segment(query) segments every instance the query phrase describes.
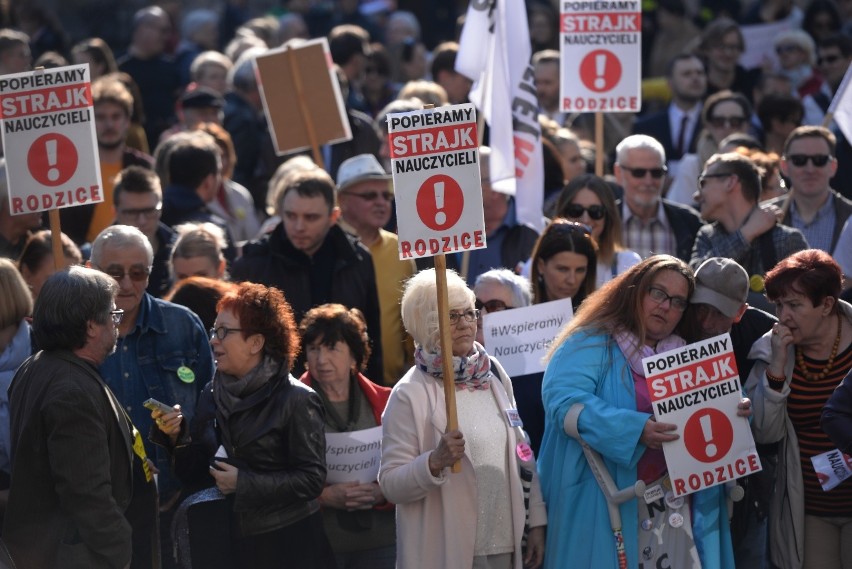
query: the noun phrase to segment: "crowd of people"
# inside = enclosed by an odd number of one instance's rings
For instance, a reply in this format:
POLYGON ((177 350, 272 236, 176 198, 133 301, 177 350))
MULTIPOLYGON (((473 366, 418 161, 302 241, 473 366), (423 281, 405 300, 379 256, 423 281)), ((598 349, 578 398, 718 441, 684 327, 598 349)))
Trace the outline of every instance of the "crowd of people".
POLYGON ((635 115, 607 114, 602 139, 595 141, 591 115, 560 110, 559 12, 553 1, 527 0, 527 26, 516 23, 531 46, 543 156, 541 230, 519 222, 517 197, 499 191, 487 131, 478 151, 486 248, 446 257, 446 302, 440 302, 433 259, 401 260, 388 135, 388 114, 467 102, 475 79, 455 71, 463 8, 342 1, 283 3, 275 15, 252 14, 252 3, 226 1, 198 10, 160 2, 136 11, 123 46, 113 36, 73 38, 48 8, 23 2, 0 15, 0 75, 74 64, 88 64, 103 202, 60 209, 60 256, 43 214, 11 215, 6 171, 22 165, 0 165, 0 567, 220 568, 584 568, 827 569, 852 567, 852 481, 827 490, 813 459, 835 450, 852 455, 852 148, 828 110, 852 60, 852 2, 838 0, 726 2, 666 0, 643 4, 643 111, 635 115), (723 484, 675 498, 663 446, 684 436, 676 425, 655 420, 641 359, 728 333, 743 388, 737 412, 749 422, 763 471, 739 479, 743 500, 723 484), (325 36, 353 139, 278 157, 253 61, 271 49, 325 36), (554 339, 542 370, 512 376, 489 351, 484 316, 561 300, 569 322, 554 339), (619 528, 599 476, 604 469, 618 487, 664 488, 617 505, 619 528), (740 65, 760 25, 775 30, 757 67, 740 65), (457 429, 444 407, 448 389, 455 393, 457 429))

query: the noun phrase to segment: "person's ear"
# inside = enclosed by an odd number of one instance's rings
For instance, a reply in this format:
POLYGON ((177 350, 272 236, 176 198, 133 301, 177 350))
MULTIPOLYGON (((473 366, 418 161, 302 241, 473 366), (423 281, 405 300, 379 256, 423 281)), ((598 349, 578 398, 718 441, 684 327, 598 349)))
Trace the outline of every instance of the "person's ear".
POLYGON ((261 334, 257 333, 252 335, 249 348, 252 354, 256 354, 261 353, 264 347, 265 343, 265 337, 261 334))
POLYGON ((733 322, 735 324, 740 322, 745 313, 748 308, 748 304, 747 303, 743 303, 743 304, 738 311, 735 316, 733 322))
POLYGON ((834 307, 836 300, 833 296, 826 296, 823 302, 823 317, 828 316, 832 311, 834 307))
POLYGON ((330 221, 332 225, 336 224, 341 214, 341 211, 339 207, 335 206, 331 211, 330 216, 330 221))

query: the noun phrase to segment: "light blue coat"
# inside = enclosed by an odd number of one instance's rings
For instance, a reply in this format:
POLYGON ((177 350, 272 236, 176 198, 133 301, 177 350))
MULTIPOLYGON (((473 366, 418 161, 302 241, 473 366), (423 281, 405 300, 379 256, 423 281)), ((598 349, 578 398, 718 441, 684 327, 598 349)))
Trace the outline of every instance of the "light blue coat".
MULTIPOLYGON (((579 431, 584 440, 601 455, 618 489, 633 486, 637 479, 636 467, 646 447, 638 442, 649 414, 636 411, 636 401, 632 375, 624 355, 610 336, 577 333, 567 339, 556 351, 545 372, 542 391, 545 414, 545 430, 538 465, 543 493, 548 510, 548 532, 544 568, 614 569, 618 567, 614 539, 605 499, 588 465, 580 445, 563 431, 563 421, 570 407, 577 402, 585 405, 578 422, 579 431)), ((734 569, 734 564, 725 497, 722 485, 692 495, 693 529, 703 569, 734 569)), ((637 500, 630 500, 620 506, 628 567, 632 569, 639 567, 638 545, 637 500)))

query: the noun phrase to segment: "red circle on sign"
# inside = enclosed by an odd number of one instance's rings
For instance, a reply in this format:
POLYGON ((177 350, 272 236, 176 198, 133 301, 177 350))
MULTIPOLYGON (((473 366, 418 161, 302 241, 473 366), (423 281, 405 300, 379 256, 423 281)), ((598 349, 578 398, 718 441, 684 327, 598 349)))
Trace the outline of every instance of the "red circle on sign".
POLYGON ((586 55, 581 62, 580 67, 580 76, 583 83, 590 90, 596 92, 603 92, 611 90, 617 85, 621 78, 622 74, 622 67, 620 61, 616 55, 610 51, 606 50, 595 50, 586 55))
POLYGON ((30 173, 35 180, 41 184, 51 187, 57 186, 65 183, 75 174, 78 164, 78 156, 75 145, 70 139, 60 134, 53 133, 42 136, 35 140, 28 151, 27 162, 30 173))
POLYGON ((429 228, 436 231, 440 231, 448 229, 455 225, 461 217, 464 206, 464 195, 459 185, 452 177, 442 174, 436 174, 425 180, 418 190, 416 201, 417 213, 424 224, 429 228))
POLYGON ((697 412, 688 419, 684 428, 684 437, 686 448, 690 455, 699 461, 706 463, 716 462, 723 458, 731 449, 733 441, 733 427, 727 416, 723 412, 713 408, 708 408, 697 412))

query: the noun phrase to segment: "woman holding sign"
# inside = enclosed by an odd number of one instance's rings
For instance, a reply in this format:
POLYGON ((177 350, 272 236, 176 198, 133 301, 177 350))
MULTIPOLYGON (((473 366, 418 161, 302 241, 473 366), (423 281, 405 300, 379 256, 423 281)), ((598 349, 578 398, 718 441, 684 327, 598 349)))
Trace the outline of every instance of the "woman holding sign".
POLYGON ((654 421, 641 358, 682 346, 685 342, 674 334, 694 287, 694 275, 687 265, 671 255, 652 256, 629 269, 589 296, 555 342, 541 388, 546 416, 539 469, 544 497, 548 505, 551 534, 560 538, 549 540, 545 558, 546 567, 606 568, 635 567, 710 568, 734 568, 725 496, 720 486, 677 498, 673 497, 661 444, 679 438, 674 425, 654 421), (578 420, 579 434, 602 458, 618 489, 629 488, 642 479, 649 488, 645 495, 619 506, 623 525, 617 539, 609 517, 607 502, 577 440, 567 435, 563 422, 574 404, 584 404, 578 420), (618 548, 627 556, 619 561, 618 548))
MULTIPOLYGON (((368 379, 360 372, 365 368, 370 355, 370 346, 364 317, 358 309, 349 309, 339 304, 326 304, 309 310, 299 326, 307 357, 307 370, 299 380, 315 389, 325 410, 325 430, 326 434, 368 430, 381 425, 381 417, 391 392, 390 388, 379 386, 368 379)), ((338 568, 393 569, 395 562, 395 514, 393 505, 387 502, 376 480, 357 481, 354 475, 350 481, 327 484, 319 498, 326 530, 338 561, 338 568)), ((335 464, 327 449, 329 478, 333 480, 335 464)), ((370 461, 362 453, 355 457, 362 464, 370 461)), ((375 450, 375 472, 378 471, 379 446, 375 450)))
POLYGON ((415 343, 415 366, 394 386, 383 420, 382 460, 378 479, 385 496, 397 505, 397 567, 425 569, 472 568, 522 569, 538 567, 542 561, 546 516, 531 450, 524 438, 513 395, 512 383, 499 364, 474 340, 480 311, 474 308, 475 295, 455 272, 447 271, 448 305, 452 348, 452 362, 458 411, 459 429, 448 432, 438 320, 438 304, 435 270, 423 270, 407 281, 402 299, 402 321, 415 343), (526 524, 528 530, 526 550, 521 550, 526 524), (449 471, 458 460, 461 472, 449 471))
POLYGON ((767 298, 776 305, 778 323, 752 346, 749 358, 757 360, 745 385, 755 402, 754 435, 758 443, 780 442, 775 490, 770 507, 770 553, 772 562, 783 569, 835 567, 852 568, 852 552, 849 548, 852 535, 852 484, 847 481, 828 491, 822 488, 820 479, 832 472, 832 468, 818 468, 821 454, 834 452, 836 446, 819 426, 823 408, 852 366, 852 306, 838 298, 841 291, 842 271, 832 257, 820 250, 811 249, 798 252, 783 260, 767 273, 765 283, 767 298))

